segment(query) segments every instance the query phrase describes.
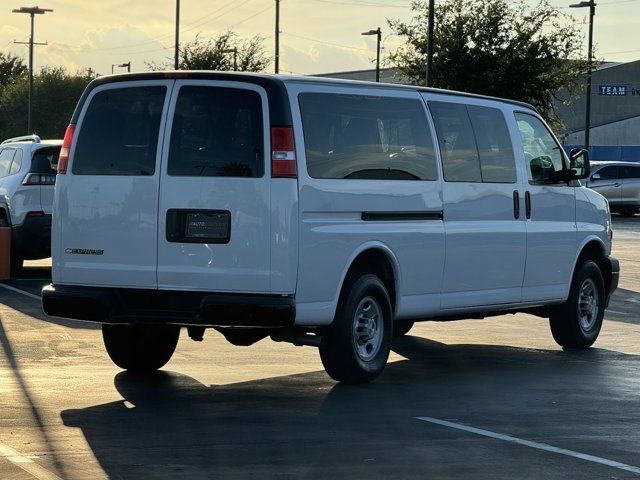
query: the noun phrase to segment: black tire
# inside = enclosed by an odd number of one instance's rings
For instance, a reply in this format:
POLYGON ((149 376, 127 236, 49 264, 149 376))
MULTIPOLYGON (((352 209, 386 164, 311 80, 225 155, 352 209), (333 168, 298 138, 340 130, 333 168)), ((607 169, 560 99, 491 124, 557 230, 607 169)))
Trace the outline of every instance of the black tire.
POLYGON ((14 252, 12 249, 11 253, 10 264, 10 276, 15 277, 19 276, 22 271, 23 267, 24 260, 23 259, 18 252, 14 252))
POLYGON ((399 321, 394 321, 393 326, 393 338, 398 338, 408 334, 414 325, 414 322, 409 320, 401 320, 399 321))
MULTIPOLYGON (((592 260, 588 260, 577 267, 573 278, 568 299, 562 304, 553 308, 550 317, 550 327, 555 341, 561 346, 565 348, 584 349, 590 347, 596 340, 600 332, 604 315, 606 298, 604 282, 598 265, 592 260), (595 315, 580 315, 580 304, 581 290, 586 289, 594 289, 593 297, 597 302, 595 315)), ((583 302, 584 310, 589 310, 588 303, 583 302)))
POLYGON ((367 383, 379 376, 385 367, 390 351, 392 336, 392 311, 389 296, 383 282, 375 275, 366 274, 353 278, 345 285, 345 289, 341 295, 334 320, 323 336, 319 349, 322 362, 327 373, 335 380, 346 383, 367 383), (356 337, 356 320, 362 331, 367 327, 355 319, 356 315, 370 310, 373 321, 366 316, 362 317, 373 329, 356 337), (374 339, 366 340, 373 331, 374 339))
POLYGON ((170 359, 174 352, 178 342, 181 327, 168 325, 120 325, 102 324, 102 330, 104 344, 111 360, 120 368, 131 371, 146 372, 154 371, 165 365, 170 359))

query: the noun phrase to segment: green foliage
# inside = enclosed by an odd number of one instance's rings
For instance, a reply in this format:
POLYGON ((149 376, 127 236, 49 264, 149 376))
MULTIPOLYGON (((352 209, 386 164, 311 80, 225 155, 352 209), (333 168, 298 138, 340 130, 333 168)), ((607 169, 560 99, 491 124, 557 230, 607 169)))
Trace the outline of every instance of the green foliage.
MULTIPOLYGON (((564 89, 573 97, 577 92, 576 78, 588 70, 589 64, 581 54, 583 32, 570 16, 563 14, 545 0, 531 8, 522 0, 450 0, 436 1, 433 80, 436 87, 514 99, 531 103, 543 114, 554 119, 553 102, 559 90, 564 89)), ((424 0, 412 0, 414 15, 411 21, 389 20, 389 24, 397 35, 405 38, 405 44, 389 55, 389 59, 404 75, 417 84, 424 84, 428 41, 427 31, 428 17, 428 2, 424 0)))
MULTIPOLYGON (((58 139, 62 138, 77 102, 86 86, 94 78, 86 74, 74 75, 59 67, 44 67, 40 73, 34 76, 33 123, 34 132, 43 138, 58 139)), ((0 139, 27 134, 26 130, 27 126, 28 92, 28 75, 23 75, 18 80, 4 88, 0 93, 0 139)))
POLYGON ((6 86, 14 82, 27 73, 27 68, 21 58, 10 53, 7 54, 0 52, 0 91, 6 86))
MULTIPOLYGON (((257 72, 264 71, 270 63, 270 58, 266 55, 262 37, 256 36, 249 39, 239 39, 235 33, 229 31, 207 41, 197 37, 193 41, 181 45, 179 51, 180 56, 179 63, 180 70, 204 70, 257 72), (237 49, 236 58, 237 68, 234 69, 234 49, 237 49)), ((148 65, 151 70, 173 69, 173 62, 167 62, 157 65, 152 63, 148 65)))

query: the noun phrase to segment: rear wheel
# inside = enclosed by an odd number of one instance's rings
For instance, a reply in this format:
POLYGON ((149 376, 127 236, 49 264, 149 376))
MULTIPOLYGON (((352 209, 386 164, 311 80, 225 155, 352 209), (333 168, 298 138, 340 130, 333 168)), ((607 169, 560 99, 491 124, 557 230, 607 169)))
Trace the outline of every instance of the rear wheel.
POLYGON ((118 325, 102 324, 102 330, 104 343, 107 351, 112 361, 121 368, 132 371, 154 371, 165 365, 170 359, 176 349, 181 327, 168 325, 118 325))
POLYGON ((384 369, 390 350, 392 334, 392 311, 389 296, 383 283, 376 275, 365 274, 351 282, 341 296, 334 321, 323 337, 319 350, 322 362, 328 374, 337 381, 348 383, 365 383, 374 380, 384 369))
POLYGON ((10 277, 16 277, 22 272, 24 260, 23 259, 18 252, 14 252, 12 248, 10 262, 10 277))
POLYGON ((554 308, 550 317, 550 327, 555 340, 561 347, 582 349, 589 347, 597 340, 602 324, 606 301, 604 283, 601 272, 597 264, 593 260, 588 260, 577 268, 573 278, 569 296, 566 302, 554 308))

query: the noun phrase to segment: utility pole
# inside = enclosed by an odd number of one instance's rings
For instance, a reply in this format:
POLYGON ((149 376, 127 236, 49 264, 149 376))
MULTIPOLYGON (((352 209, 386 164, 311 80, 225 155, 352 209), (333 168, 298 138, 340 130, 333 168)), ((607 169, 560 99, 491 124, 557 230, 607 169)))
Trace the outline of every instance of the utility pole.
POLYGON ((175 35, 175 41, 174 64, 174 69, 177 70, 179 69, 179 30, 180 8, 180 0, 176 0, 175 35))
POLYGON ((238 49, 237 47, 233 47, 235 48, 226 49, 221 52, 224 53, 233 53, 233 67, 234 71, 237 71, 237 61, 238 49))
POLYGON ((377 35, 377 45, 376 66, 376 82, 380 82, 380 64, 381 42, 382 38, 381 33, 381 28, 379 27, 376 29, 361 33, 364 36, 377 35))
POLYGON ((427 58, 426 81, 426 87, 433 87, 433 65, 434 43, 434 34, 435 12, 435 0, 429 0, 428 23, 428 45, 427 58))
POLYGON ((275 73, 278 74, 280 69, 279 67, 280 45, 280 0, 275 0, 276 5, 275 18, 275 55, 274 59, 275 69, 275 73))
POLYGON ((13 13, 22 13, 30 15, 30 35, 29 42, 14 42, 18 44, 29 44, 29 75, 28 98, 28 128, 27 130, 30 135, 32 132, 32 110, 33 88, 33 59, 34 45, 47 45, 47 43, 38 43, 34 42, 34 18, 36 14, 41 15, 54 10, 50 9, 44 9, 37 7, 22 7, 19 9, 12 10, 13 13))
POLYGON ((591 111, 592 77, 593 44, 593 30, 596 2, 593 0, 583 1, 577 4, 570 5, 570 8, 582 8, 587 7, 590 9, 589 16, 590 17, 589 24, 588 47, 588 55, 589 69, 587 75, 586 102, 585 121, 585 128, 584 147, 588 152, 590 145, 590 121, 591 111))

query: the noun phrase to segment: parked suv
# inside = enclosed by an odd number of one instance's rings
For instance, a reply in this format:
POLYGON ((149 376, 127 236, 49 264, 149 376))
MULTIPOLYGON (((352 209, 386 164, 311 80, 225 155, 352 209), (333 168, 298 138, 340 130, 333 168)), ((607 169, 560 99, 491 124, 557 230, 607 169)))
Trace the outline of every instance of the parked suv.
POLYGON ((105 347, 116 365, 131 370, 155 370, 168 362, 183 326, 194 340, 201 340, 205 328, 214 327, 235 345, 249 345, 268 336, 277 341, 318 346, 325 369, 334 380, 367 383, 382 373, 394 337, 408 332, 414 321, 477 318, 521 311, 550 318, 552 335, 562 347, 587 348, 597 339, 610 295, 618 284, 619 264, 611 255, 611 223, 606 199, 577 181, 588 176, 589 162, 583 149, 567 157, 544 121, 531 106, 517 102, 417 87, 299 77, 182 71, 111 76, 94 80, 83 94, 66 133, 58 165, 53 232, 53 284, 43 290, 43 310, 50 315, 101 323, 105 347))
POLYGON ((11 274, 18 274, 25 259, 33 260, 50 257, 51 251, 51 219, 57 163, 62 141, 58 140, 41 140, 36 134, 4 140, 0 145, 0 226, 11 227, 12 231, 11 254, 11 274))
POLYGON ((585 182, 586 186, 596 191, 604 196, 609 202, 610 210, 624 216, 633 216, 640 211, 640 163, 628 162, 592 162, 591 167, 591 175, 585 182))

